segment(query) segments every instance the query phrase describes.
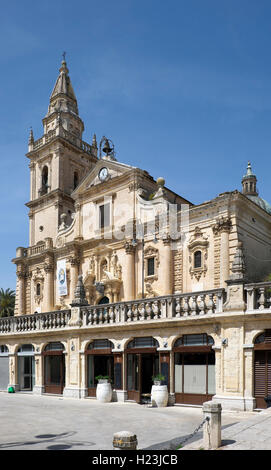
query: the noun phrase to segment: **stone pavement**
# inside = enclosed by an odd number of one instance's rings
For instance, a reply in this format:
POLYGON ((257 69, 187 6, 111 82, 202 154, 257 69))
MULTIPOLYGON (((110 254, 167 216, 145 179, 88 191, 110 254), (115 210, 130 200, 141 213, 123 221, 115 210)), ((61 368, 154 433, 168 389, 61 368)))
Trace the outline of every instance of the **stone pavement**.
MULTIPOLYGON (((240 422, 226 428, 222 430, 221 436, 222 444, 218 450, 271 450, 271 408, 259 412, 255 412, 254 416, 250 416, 240 422)), ((202 439, 198 439, 187 442, 187 445, 184 445, 183 450, 194 450, 203 448, 203 443, 202 439)), ((222 423, 223 421, 223 411, 222 413, 222 423)))
MULTIPOLYGON (((120 431, 127 430, 136 434, 138 439, 138 448, 143 450, 176 449, 199 425, 203 421, 202 408, 197 408, 176 406, 163 408, 153 408, 147 405, 140 405, 133 403, 101 403, 93 399, 75 399, 44 395, 40 396, 23 393, 10 394, 2 392, 0 396, 0 450, 44 450, 98 450, 112 449, 113 434, 120 431)), ((223 413, 222 420, 222 434, 228 432, 231 437, 230 429, 241 424, 245 424, 254 413, 223 413)), ((194 439, 198 440, 203 435, 198 432, 194 439)))

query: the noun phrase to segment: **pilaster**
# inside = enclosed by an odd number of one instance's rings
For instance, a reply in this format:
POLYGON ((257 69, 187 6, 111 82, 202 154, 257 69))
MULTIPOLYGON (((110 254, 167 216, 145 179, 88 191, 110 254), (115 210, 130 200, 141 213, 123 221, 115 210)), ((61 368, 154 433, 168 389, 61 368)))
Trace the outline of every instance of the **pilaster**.
POLYGON ((135 297, 135 289, 134 287, 135 283, 134 278, 135 280, 135 263, 134 259, 135 255, 135 249, 131 242, 126 242, 125 244, 126 260, 126 275, 125 282, 126 300, 133 300, 135 297))

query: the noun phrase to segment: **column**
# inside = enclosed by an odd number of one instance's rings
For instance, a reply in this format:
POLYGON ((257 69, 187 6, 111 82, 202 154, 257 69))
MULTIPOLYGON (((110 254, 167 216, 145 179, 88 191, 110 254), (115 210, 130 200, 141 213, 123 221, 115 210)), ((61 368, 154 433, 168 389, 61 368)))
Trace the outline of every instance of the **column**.
POLYGON ((66 364, 66 372, 65 387, 63 392, 63 396, 68 397, 77 398, 81 398, 80 379, 80 357, 81 359, 79 348, 79 338, 74 336, 68 340, 66 358, 65 356, 66 364))
POLYGON ((69 259, 70 265, 70 290, 69 295, 71 301, 74 297, 75 289, 77 284, 79 272, 80 259, 76 256, 74 256, 69 259))
POLYGON ((164 289, 163 295, 168 295, 172 294, 173 288, 173 273, 172 268, 173 270, 172 263, 172 248, 171 239, 168 235, 163 241, 164 249, 164 255, 163 274, 162 282, 164 289))
POLYGON ((134 288, 135 282, 135 271, 134 254, 135 250, 134 246, 130 243, 126 242, 125 246, 126 258, 126 274, 124 287, 125 297, 124 301, 133 300, 134 300, 135 296, 135 292, 134 288))
POLYGON ((54 266, 52 262, 47 262, 44 267, 45 274, 44 289, 44 306, 43 311, 48 312, 54 310, 54 266))
POLYGON ((87 387, 87 358, 84 351, 79 351, 80 371, 80 398, 84 398, 87 397, 88 392, 87 387))
MULTIPOLYGON (((40 395, 44 392, 43 377, 43 357, 41 353, 40 352, 38 353, 36 352, 34 357, 35 361, 35 384, 33 388, 33 393, 39 395, 40 395)), ((38 349, 40 348, 36 348, 36 350, 38 349)))
POLYGON ((254 379, 253 375, 254 369, 253 358, 254 348, 254 344, 243 344, 244 356, 244 389, 245 411, 252 411, 256 406, 256 400, 253 395, 254 395, 254 391, 253 387, 254 383, 254 379))
POLYGON ((18 289, 16 293, 18 297, 17 296, 18 306, 18 314, 20 315, 24 315, 25 313, 25 273, 22 266, 18 266, 18 269, 16 273, 17 274, 18 284, 18 289))
POLYGON ((12 353, 10 353, 9 356, 9 386, 10 386, 14 387, 15 391, 19 391, 18 372, 17 363, 18 359, 16 354, 12 353))
POLYGON ((220 283, 221 287, 225 287, 226 285, 225 281, 229 279, 229 230, 225 227, 223 226, 221 233, 220 255, 220 283))

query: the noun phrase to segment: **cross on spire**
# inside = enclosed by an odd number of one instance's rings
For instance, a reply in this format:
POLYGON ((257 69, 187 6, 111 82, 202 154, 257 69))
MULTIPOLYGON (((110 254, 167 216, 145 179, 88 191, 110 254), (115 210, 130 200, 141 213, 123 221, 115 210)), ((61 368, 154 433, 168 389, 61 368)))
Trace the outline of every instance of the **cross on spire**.
POLYGON ((66 54, 65 50, 62 55, 63 59, 64 62, 65 60, 66 54))

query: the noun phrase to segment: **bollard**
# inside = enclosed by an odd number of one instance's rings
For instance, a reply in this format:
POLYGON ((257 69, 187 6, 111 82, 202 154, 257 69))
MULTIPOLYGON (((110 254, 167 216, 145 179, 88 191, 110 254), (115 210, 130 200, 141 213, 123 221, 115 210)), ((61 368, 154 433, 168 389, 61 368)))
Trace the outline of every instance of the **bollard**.
POLYGON ((137 437, 134 433, 127 431, 120 431, 122 432, 118 432, 113 435, 113 449, 116 450, 136 450, 137 448, 137 437))
POLYGON ((203 403, 203 410, 204 418, 209 419, 204 423, 203 432, 203 444, 205 450, 212 450, 216 449, 221 446, 221 412, 222 408, 220 403, 217 403, 210 401, 203 403))

